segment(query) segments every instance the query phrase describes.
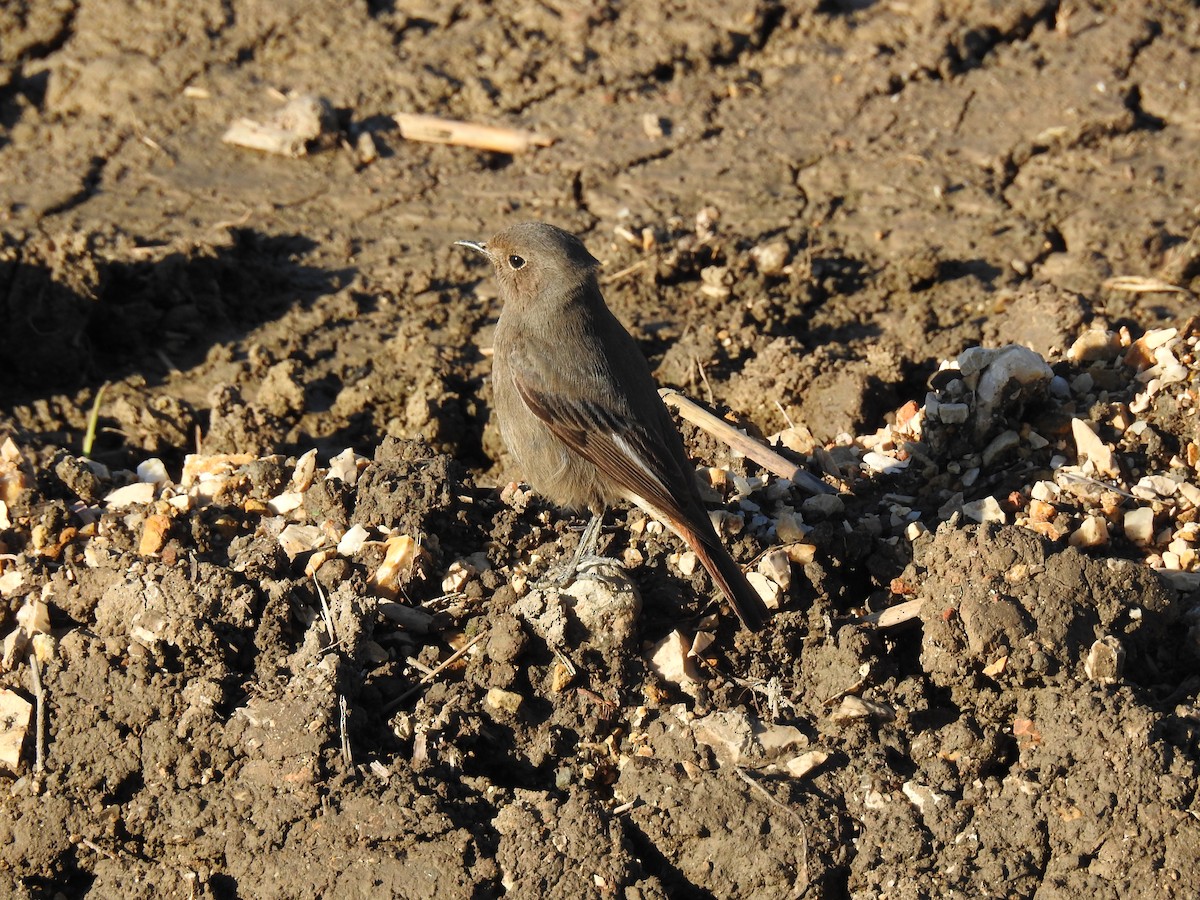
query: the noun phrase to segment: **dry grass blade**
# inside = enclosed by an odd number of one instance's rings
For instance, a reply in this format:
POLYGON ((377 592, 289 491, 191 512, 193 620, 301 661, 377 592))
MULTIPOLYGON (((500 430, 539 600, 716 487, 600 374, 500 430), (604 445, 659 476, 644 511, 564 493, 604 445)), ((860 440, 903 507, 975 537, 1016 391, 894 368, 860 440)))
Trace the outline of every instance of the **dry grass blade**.
POLYGON ((1191 294, 1187 289, 1171 283, 1156 278, 1140 276, 1117 276, 1104 280, 1102 286, 1106 289, 1138 293, 1176 293, 1191 294))

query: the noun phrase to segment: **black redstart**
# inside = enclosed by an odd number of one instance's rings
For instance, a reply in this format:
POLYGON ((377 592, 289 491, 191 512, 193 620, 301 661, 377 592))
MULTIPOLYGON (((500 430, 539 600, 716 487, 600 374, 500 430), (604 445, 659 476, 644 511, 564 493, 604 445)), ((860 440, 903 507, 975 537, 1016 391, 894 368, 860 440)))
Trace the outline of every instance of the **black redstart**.
POLYGON ((618 499, 630 501, 666 522, 691 548, 727 597, 746 629, 760 630, 769 616, 765 604, 722 545, 698 494, 694 470, 639 347, 605 304, 595 275, 599 264, 575 235, 544 223, 522 223, 502 231, 485 244, 466 241, 457 242, 485 254, 494 265, 503 305, 494 336, 493 383, 495 410, 504 441, 532 487, 552 501, 567 507, 588 508, 596 515, 580 546, 596 535, 605 507, 618 499))

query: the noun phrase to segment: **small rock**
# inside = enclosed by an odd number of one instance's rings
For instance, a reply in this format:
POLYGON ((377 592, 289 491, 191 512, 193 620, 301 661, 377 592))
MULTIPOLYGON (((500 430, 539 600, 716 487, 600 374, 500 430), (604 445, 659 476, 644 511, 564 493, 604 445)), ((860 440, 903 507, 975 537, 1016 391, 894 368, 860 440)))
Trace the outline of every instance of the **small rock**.
MULTIPOLYGON (((304 453, 297 461, 289 486, 290 491, 302 494, 310 488, 315 476, 317 460, 316 461, 317 451, 315 448, 304 453)), ((185 459, 185 474, 184 483, 187 484, 186 471, 187 467, 185 459)))
POLYGON ((1020 436, 1015 430, 1006 430, 995 437, 982 451, 981 460, 984 467, 989 468, 999 458, 1017 449, 1020 443, 1020 436))
POLYGON ((946 795, 937 792, 929 787, 910 780, 902 784, 902 791, 905 795, 922 814, 938 806, 946 800, 946 795))
POLYGON ((430 632, 434 617, 427 611, 392 601, 383 600, 378 603, 377 609, 382 616, 405 630, 418 634, 426 634, 430 632))
POLYGON ((1146 499, 1157 497, 1169 498, 1173 496, 1179 491, 1180 483, 1165 475, 1147 475, 1140 479, 1133 489, 1133 493, 1146 499))
POLYGON ((851 722, 870 718, 880 722, 892 722, 895 718, 895 710, 887 704, 868 701, 852 695, 843 698, 839 706, 830 716, 831 720, 838 724, 846 724, 851 722))
POLYGON ((827 752, 819 750, 811 750, 787 762, 784 767, 788 774, 796 778, 803 778, 825 762, 829 756, 827 752))
POLYGON ((982 524, 989 523, 1002 524, 1006 523, 1006 514, 995 497, 987 496, 978 500, 964 503, 962 507, 963 515, 976 522, 982 524))
POLYGON ((1122 347, 1119 335, 1115 332, 1096 329, 1088 329, 1077 338, 1067 352, 1067 358, 1074 363, 1080 363, 1098 361, 1109 361, 1120 355, 1122 347))
POLYGON ((326 540, 325 532, 318 526, 290 524, 280 532, 277 539, 289 560, 294 560, 297 555, 319 548, 326 540))
POLYGON ((1085 675, 1089 680, 1102 684, 1111 684, 1117 681, 1122 675, 1125 658, 1125 651, 1119 640, 1109 634, 1092 643, 1084 664, 1085 675))
POLYGON ((523 701, 521 694, 493 687, 487 691, 484 702, 488 709, 508 715, 513 715, 517 713, 523 701))
POLYGON ((1176 336, 1178 332, 1175 328, 1150 330, 1140 338, 1132 343, 1125 354, 1125 364, 1138 371, 1142 371, 1155 363, 1155 351, 1176 336))
POLYGON ((352 556, 360 550, 369 538, 369 533, 365 527, 360 524, 355 524, 348 529, 339 541, 337 548, 337 554, 344 556, 352 556))
POLYGON ((159 458, 150 458, 137 465, 136 471, 139 481, 154 484, 161 484, 168 483, 170 479, 165 466, 159 458))
POLYGON ((808 739, 804 732, 796 726, 779 724, 765 725, 755 720, 755 731, 756 737, 766 759, 773 760, 786 753, 793 752, 802 747, 807 746, 808 739))
POLYGON ((1154 510, 1150 507, 1139 507, 1124 514, 1123 522, 1125 535, 1129 540, 1143 547, 1150 546, 1154 540, 1154 510))
POLYGON ((356 455, 351 447, 332 457, 326 479, 340 480, 350 485, 356 484, 359 471, 356 455))
POLYGON ((844 502, 837 494, 820 494, 805 499, 801 507, 802 511, 806 516, 818 521, 841 516, 844 512, 844 502))
POLYGON ((890 474, 904 470, 910 463, 912 459, 901 460, 873 450, 864 455, 861 461, 862 465, 867 471, 884 474, 890 474))
POLYGON ((376 595, 390 600, 397 595, 402 584, 419 571, 426 558, 426 553, 417 540, 408 535, 394 535, 385 541, 385 557, 368 582, 376 595))
POLYGON ((1059 497, 1059 488, 1054 482, 1042 480, 1034 483, 1031 489, 1031 497, 1036 500, 1048 502, 1053 502, 1059 497))
POLYGON ((12 772, 17 772, 20 763, 22 747, 29 726, 33 705, 19 694, 7 689, 0 689, 0 765, 12 772))
POLYGON ((747 580, 758 593, 768 609, 776 610, 780 608, 781 597, 783 592, 780 585, 760 572, 753 571, 746 574, 747 580))
POLYGON ((1074 417, 1071 423, 1073 436, 1077 447, 1077 454, 1081 460, 1086 459, 1092 462, 1098 473, 1110 477, 1119 477, 1120 471, 1114 452, 1099 438, 1087 423, 1080 419, 1074 417))
POLYGON ((788 261, 791 251, 787 242, 781 239, 757 245, 748 252, 757 270, 764 275, 778 275, 782 272, 788 261))
POLYGON ((1047 522, 1053 520, 1057 514, 1057 508, 1052 504, 1036 498, 1030 500, 1029 507, 1029 516, 1032 521, 1047 522))
POLYGON ((669 133, 670 127, 670 121, 659 115, 654 113, 645 113, 642 118, 642 122, 643 130, 646 136, 652 139, 661 139, 669 133))
POLYGON ((700 682, 700 676, 689 654, 691 643, 680 630, 675 630, 654 646, 651 652, 650 665, 654 672, 665 681, 672 683, 689 692, 700 682))
POLYGON ((1075 547, 1094 547, 1106 545, 1109 541, 1108 522, 1102 516, 1088 515, 1078 529, 1069 536, 1069 545, 1075 547))
POLYGON ((469 581, 480 573, 490 569, 490 563, 487 558, 486 553, 481 551, 464 558, 457 560, 450 565, 442 581, 441 586, 444 593, 451 593, 462 590, 469 581))
POLYGON ((761 573, 772 580, 784 590, 790 588, 791 578, 791 560, 786 550, 777 547, 767 552, 759 562, 758 568, 761 573))
POLYGON ((147 482, 138 482, 115 490, 108 494, 103 501, 106 506, 114 509, 129 506, 147 504, 153 501, 157 489, 155 484, 147 482))
POLYGON ((995 348, 973 347, 961 352, 955 361, 964 379, 968 379, 981 372, 993 362, 999 355, 1001 351, 995 348))
POLYGON ((266 505, 269 511, 275 515, 285 515, 302 507, 304 502, 304 495, 298 492, 288 492, 279 495, 268 500, 266 505))
POLYGON ((941 403, 938 408, 938 417, 940 421, 946 424, 961 424, 966 422, 970 416, 970 406, 965 403, 941 403))
POLYGON ((1021 345, 1009 345, 1000 349, 980 376, 976 392, 975 430, 981 437, 990 430, 994 422, 1003 417, 1004 411, 1015 406, 1020 402, 1040 394, 1055 375, 1041 355, 1021 345))
POLYGON ((138 555, 143 556, 151 556, 160 552, 165 544, 169 533, 171 523, 168 516, 161 514, 152 514, 146 518, 139 544, 138 555))
POLYGON ((1095 381, 1092 375, 1086 371, 1076 376, 1070 383, 1073 392, 1078 395, 1087 395, 1092 391, 1095 385, 1095 381))
POLYGON ((749 759, 761 759, 762 749, 755 737, 754 728, 747 713, 740 709, 718 711, 696 719, 691 726, 696 743, 712 748, 720 761, 729 764, 738 765, 749 759))
POLYGON ((698 557, 693 551, 689 550, 679 554, 675 562, 676 567, 680 573, 686 577, 690 576, 695 572, 698 565, 698 557))
POLYGON ((641 594, 627 571, 613 559, 587 568, 563 593, 570 610, 584 631, 587 639, 596 647, 617 650, 633 650, 638 638, 637 624, 642 610, 641 594))
POLYGON ((361 165, 368 165, 378 159, 379 153, 377 145, 372 135, 369 131, 362 131, 358 136, 355 142, 355 150, 361 165))
POLYGON ((791 543, 803 541, 810 529, 806 527, 802 518, 793 512, 785 512, 776 521, 776 535, 781 543, 791 543))
POLYGON ((786 546, 786 551, 790 560, 795 564, 802 567, 811 563, 815 558, 817 549, 815 545, 802 543, 793 543, 786 546))

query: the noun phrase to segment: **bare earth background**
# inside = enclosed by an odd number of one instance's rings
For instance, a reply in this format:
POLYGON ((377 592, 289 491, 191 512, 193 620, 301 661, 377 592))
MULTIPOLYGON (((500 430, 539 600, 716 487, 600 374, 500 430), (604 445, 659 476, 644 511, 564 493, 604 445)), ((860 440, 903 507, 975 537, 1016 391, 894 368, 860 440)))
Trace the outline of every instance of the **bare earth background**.
MULTIPOLYGON (((0 439, 11 436, 29 475, 0 534, 9 586, 0 605, 0 636, 14 632, 18 608, 45 595, 55 641, 42 662, 45 770, 36 772, 33 728, 0 793, 0 895, 18 897, 1191 897, 1200 878, 1196 592, 1171 588, 1122 534, 1086 551, 1066 544, 1081 520, 1065 512, 1056 540, 1012 523, 1055 452, 1075 462, 1069 419, 1082 417, 1119 450, 1124 486, 1153 471, 1197 481, 1185 448, 1200 441, 1194 403, 1155 404, 1136 440, 1112 430, 1114 410, 1140 389, 1117 357, 1077 366, 1062 355, 1084 328, 1186 328, 1195 293, 1113 291, 1105 279, 1137 275, 1200 291, 1200 12, 1194 3, 976 2, 398 2, 11 0, 0 6, 0 439), (909 400, 922 404, 937 364, 974 345, 1026 344, 1049 358, 1074 393, 1014 414, 1051 442, 1041 455, 1022 442, 963 482, 984 447, 961 445, 898 476, 849 478, 840 504, 806 509, 813 561, 798 565, 771 627, 748 637, 724 614, 690 696, 649 669, 647 648, 678 627, 690 636, 717 606, 701 573, 682 575, 676 542, 620 510, 606 552, 629 559, 644 602, 630 633, 571 625, 556 645, 521 610, 517 587, 574 548, 573 520, 503 487, 512 476, 487 409, 490 332, 499 310, 484 266, 453 244, 532 217, 578 231, 605 266, 609 302, 641 342, 661 379, 766 435, 805 425, 819 446, 875 431, 909 400), (379 543, 331 559, 311 578, 281 550, 270 499, 286 492, 298 456, 316 447, 322 469, 347 446, 371 460, 350 481, 318 477, 290 517, 340 536, 354 523, 420 537, 427 556, 399 598, 419 615, 381 617, 367 582, 384 556, 379 543), (332 103, 341 135, 300 160, 262 155, 220 142, 233 119, 270 115, 282 90, 312 91, 332 103), (199 441, 203 452, 256 456, 210 505, 100 506, 140 462, 158 456, 174 482, 199 441), (516 158, 403 141, 389 117, 403 110, 534 129, 556 142, 516 158), (940 513, 957 493, 1010 503, 1005 526, 940 513), (1125 666, 1111 684, 1084 671, 1090 647, 1105 636, 1121 647, 1125 666), (915 598, 921 619, 887 630, 855 618, 915 598), (89 410, 106 382, 93 456, 107 472, 78 462, 89 410), (462 663, 413 692, 422 673, 485 631, 462 663), (449 598, 441 583, 454 561, 476 555, 449 598), (142 542, 151 517, 167 528, 153 553, 142 542), (906 537, 907 510, 919 511, 930 533, 906 537), (354 147, 366 132, 380 153, 370 162, 354 147), (815 770, 785 767, 810 751, 815 770)), ((763 474, 688 427, 698 462, 763 474)), ((749 522, 729 543, 747 565, 779 536, 749 522)), ((769 520, 808 496, 780 485, 749 497, 769 520)), ((33 701, 30 663, 18 655, 0 685, 33 701)), ((1112 494, 1113 522, 1138 501, 1112 494)))

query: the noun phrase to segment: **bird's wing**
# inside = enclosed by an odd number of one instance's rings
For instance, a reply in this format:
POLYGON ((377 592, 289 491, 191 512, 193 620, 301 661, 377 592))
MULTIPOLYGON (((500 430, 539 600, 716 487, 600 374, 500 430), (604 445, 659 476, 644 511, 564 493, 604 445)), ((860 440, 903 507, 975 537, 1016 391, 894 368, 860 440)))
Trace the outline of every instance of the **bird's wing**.
POLYGON ((658 448, 654 437, 636 421, 602 404, 538 390, 530 382, 515 375, 514 380, 519 394, 531 412, 546 425, 557 438, 596 467, 625 491, 639 497, 652 507, 677 517, 681 514, 679 501, 671 487, 674 477, 664 457, 668 452, 666 448, 658 448))
POLYGON ((659 447, 654 438, 636 422, 600 404, 540 393, 518 377, 515 381, 518 392, 530 410, 566 445, 592 463, 627 492, 640 498, 666 518, 692 548, 730 602, 743 624, 752 631, 760 630, 770 615, 757 591, 750 585, 740 568, 723 548, 702 509, 686 513, 684 505, 693 494, 685 489, 670 490, 674 479, 663 460, 669 449, 659 447))

